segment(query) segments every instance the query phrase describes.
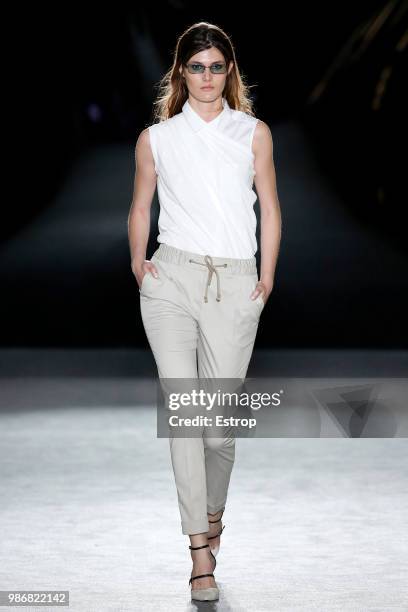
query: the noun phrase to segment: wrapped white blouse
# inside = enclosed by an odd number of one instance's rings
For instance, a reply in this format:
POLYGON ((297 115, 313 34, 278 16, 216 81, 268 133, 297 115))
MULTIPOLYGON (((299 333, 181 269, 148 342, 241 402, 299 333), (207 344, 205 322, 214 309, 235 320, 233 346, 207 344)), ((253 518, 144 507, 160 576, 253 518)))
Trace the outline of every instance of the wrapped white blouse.
POLYGON ((199 116, 186 99, 181 112, 166 120, 149 126, 150 143, 157 175, 157 189, 160 208, 157 241, 198 254, 241 259, 253 257, 257 250, 256 229, 256 215, 253 207, 257 197, 252 185, 255 174, 252 146, 253 136, 258 119, 246 113, 230 108, 226 98, 222 98, 223 110, 214 120, 207 122, 199 116))

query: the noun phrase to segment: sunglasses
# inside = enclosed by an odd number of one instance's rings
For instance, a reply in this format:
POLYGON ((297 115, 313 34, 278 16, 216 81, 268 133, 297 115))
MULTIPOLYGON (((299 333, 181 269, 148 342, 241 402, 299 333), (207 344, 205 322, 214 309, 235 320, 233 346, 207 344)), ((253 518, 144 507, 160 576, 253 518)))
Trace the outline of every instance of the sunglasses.
MULTIPOLYGON (((206 66, 202 64, 198 63, 188 63, 184 64, 187 68, 189 73, 194 74, 200 74, 204 73, 206 66)), ((208 67, 213 74, 222 74, 227 71, 226 64, 222 62, 217 62, 212 64, 212 65, 208 67)))

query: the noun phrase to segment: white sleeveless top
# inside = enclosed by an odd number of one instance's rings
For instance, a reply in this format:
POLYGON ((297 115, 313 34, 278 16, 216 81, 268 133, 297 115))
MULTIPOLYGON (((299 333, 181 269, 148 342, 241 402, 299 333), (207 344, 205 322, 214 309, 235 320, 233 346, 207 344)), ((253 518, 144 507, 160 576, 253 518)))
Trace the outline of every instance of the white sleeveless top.
POLYGON ((174 247, 203 255, 243 259, 253 257, 257 250, 256 231, 256 217, 253 206, 258 197, 252 187, 255 174, 252 146, 253 136, 258 119, 243 112, 231 109, 226 98, 222 98, 223 110, 214 120, 207 122, 199 116, 186 99, 181 112, 166 120, 149 126, 150 143, 155 165, 160 212, 158 222, 159 234, 156 240, 174 247))

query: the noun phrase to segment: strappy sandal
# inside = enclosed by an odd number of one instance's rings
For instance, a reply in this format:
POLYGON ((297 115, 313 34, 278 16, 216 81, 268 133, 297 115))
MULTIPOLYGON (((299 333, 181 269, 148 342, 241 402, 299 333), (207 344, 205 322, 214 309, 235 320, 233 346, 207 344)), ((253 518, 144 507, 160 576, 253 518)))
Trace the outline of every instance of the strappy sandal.
MULTIPOLYGON (((225 525, 224 524, 220 532, 217 534, 213 536, 207 537, 207 540, 213 539, 221 535, 225 527, 225 525)), ((218 554, 220 547, 219 545, 213 548, 211 552, 212 552, 215 557, 218 554)), ((223 513, 220 518, 218 520, 212 521, 208 519, 208 522, 211 523, 216 523, 221 521, 222 519, 223 513)), ((211 516, 212 516, 215 514, 207 513, 211 516)))
MULTIPOLYGON (((191 600, 207 601, 211 601, 219 599, 219 591, 218 587, 209 587, 202 589, 191 589, 191 600)), ((214 573, 208 573, 195 576, 191 576, 189 580, 189 587, 193 580, 200 578, 207 577, 214 577, 214 573)), ((201 546, 195 547, 189 546, 189 550, 196 550, 206 548, 210 548, 208 543, 201 546)), ((210 549, 210 553, 211 553, 215 562, 213 572, 214 572, 216 565, 216 560, 210 549)))

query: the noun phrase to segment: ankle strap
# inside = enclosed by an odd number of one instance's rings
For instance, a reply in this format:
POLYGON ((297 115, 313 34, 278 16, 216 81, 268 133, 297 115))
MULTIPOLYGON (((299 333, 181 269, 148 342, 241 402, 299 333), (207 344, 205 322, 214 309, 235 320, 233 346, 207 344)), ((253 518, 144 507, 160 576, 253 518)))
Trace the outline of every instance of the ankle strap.
POLYGON ((213 514, 208 512, 206 513, 210 516, 214 516, 219 513, 218 512, 222 512, 220 518, 214 521, 208 519, 209 524, 210 523, 214 523, 219 522, 222 520, 224 514, 225 508, 222 508, 222 509, 217 512, 218 513, 213 513, 213 514))
POLYGON ((197 575, 199 576, 190 577, 189 581, 189 585, 191 584, 193 580, 200 578, 207 577, 214 577, 215 579, 214 573, 205 573, 207 574, 197 575))
POLYGON ((190 544, 189 549, 194 550, 200 549, 204 548, 209 547, 209 544, 207 544, 200 546, 196 547, 192 547, 190 544))

